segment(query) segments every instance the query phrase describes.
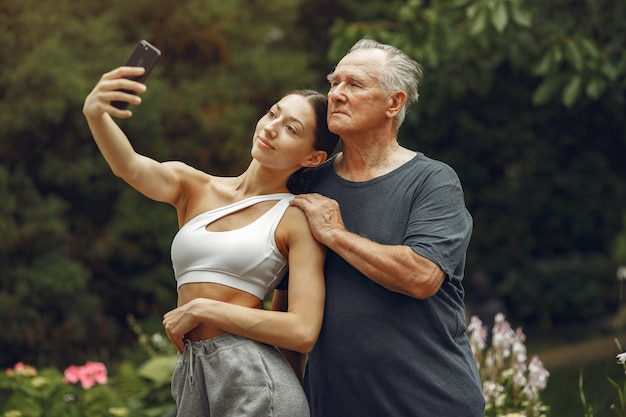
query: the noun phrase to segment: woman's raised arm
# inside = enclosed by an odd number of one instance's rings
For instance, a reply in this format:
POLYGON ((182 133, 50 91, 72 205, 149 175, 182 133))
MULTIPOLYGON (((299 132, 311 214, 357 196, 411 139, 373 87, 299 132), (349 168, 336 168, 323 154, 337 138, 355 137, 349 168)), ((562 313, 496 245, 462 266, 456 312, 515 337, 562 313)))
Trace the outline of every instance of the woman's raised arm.
POLYGON ((102 154, 114 173, 140 192, 153 200, 174 204, 179 196, 180 186, 180 179, 179 170, 185 165, 177 162, 171 162, 161 163, 145 156, 138 154, 134 149, 128 138, 111 117, 126 118, 132 117, 132 111, 118 109, 111 104, 112 101, 124 101, 136 105, 141 104, 141 98, 137 95, 122 91, 129 90, 138 93, 146 92, 146 85, 126 78, 143 74, 144 69, 140 67, 120 67, 103 75, 84 102, 83 111, 95 141, 102 154))

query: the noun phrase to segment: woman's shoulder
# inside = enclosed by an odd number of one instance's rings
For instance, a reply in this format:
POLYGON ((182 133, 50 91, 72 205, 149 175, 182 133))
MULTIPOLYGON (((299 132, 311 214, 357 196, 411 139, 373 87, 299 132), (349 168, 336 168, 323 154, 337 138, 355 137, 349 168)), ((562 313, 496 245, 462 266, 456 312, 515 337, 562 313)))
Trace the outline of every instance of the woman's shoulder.
POLYGON ((290 205, 285 211, 283 218, 283 222, 291 229, 300 230, 304 226, 308 231, 308 221, 303 211, 299 208, 295 206, 290 205))
POLYGON ((289 206, 285 211, 276 232, 286 237, 289 236, 312 236, 306 216, 302 210, 295 206, 289 206))
MULTIPOLYGON (((216 208, 216 201, 228 201, 228 198, 224 197, 225 192, 228 188, 221 177, 214 176, 178 161, 169 161, 172 171, 177 178, 179 186, 179 193, 175 206, 190 215, 195 215, 216 208)), ((187 219, 191 218, 187 216, 187 219)))

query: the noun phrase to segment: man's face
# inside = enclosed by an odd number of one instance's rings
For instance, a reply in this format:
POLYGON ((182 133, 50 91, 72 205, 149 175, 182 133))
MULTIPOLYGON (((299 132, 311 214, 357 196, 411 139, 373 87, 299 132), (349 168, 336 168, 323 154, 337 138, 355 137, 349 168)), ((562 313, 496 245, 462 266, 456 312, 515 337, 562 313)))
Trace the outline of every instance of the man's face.
POLYGON ((328 77, 330 84, 328 114, 328 124, 331 131, 342 136, 358 133, 363 133, 381 127, 382 123, 388 120, 386 116, 389 95, 382 90, 378 78, 386 59, 384 52, 377 49, 366 49, 352 52, 343 58, 332 73, 328 77))

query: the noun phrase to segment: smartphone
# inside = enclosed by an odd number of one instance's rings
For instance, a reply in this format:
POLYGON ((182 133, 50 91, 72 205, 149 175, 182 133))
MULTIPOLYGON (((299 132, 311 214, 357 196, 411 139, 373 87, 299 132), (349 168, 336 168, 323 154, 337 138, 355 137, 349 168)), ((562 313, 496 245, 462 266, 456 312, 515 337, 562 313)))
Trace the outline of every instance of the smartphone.
MULTIPOLYGON (((126 77, 129 79, 143 83, 148 76, 155 64, 157 59, 161 54, 160 50, 155 47, 145 40, 139 41, 126 63, 125 66, 142 67, 146 69, 143 75, 136 77, 126 77)), ((126 109, 130 103, 120 101, 114 101, 110 104, 119 109, 126 109)), ((137 94, 133 91, 123 90, 122 91, 132 94, 137 94)))

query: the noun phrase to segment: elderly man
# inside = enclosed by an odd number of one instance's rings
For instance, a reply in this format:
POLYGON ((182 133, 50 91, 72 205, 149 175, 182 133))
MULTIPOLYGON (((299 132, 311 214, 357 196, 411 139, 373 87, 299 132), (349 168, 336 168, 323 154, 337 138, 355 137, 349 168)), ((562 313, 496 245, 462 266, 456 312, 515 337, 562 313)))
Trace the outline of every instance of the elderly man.
POLYGON ((299 195, 291 202, 305 212, 314 236, 329 249, 325 266, 327 293, 324 321, 320 337, 309 357, 305 379, 305 385, 313 417, 396 417, 401 416, 484 417, 484 403, 479 376, 466 334, 462 281, 466 254, 472 230, 472 219, 465 206, 462 187, 455 171, 445 164, 403 147, 397 142, 397 132, 404 119, 407 105, 417 100, 417 80, 421 73, 420 66, 397 48, 364 38, 356 43, 328 77, 330 83, 328 117, 329 129, 342 137, 342 152, 316 170, 312 193, 299 195))

